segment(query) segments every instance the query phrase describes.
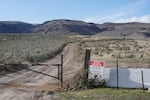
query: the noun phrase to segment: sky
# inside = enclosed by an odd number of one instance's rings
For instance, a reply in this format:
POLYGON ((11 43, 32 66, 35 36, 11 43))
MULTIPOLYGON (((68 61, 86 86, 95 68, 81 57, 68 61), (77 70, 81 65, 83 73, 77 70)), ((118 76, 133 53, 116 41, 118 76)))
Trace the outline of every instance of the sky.
POLYGON ((128 22, 139 22, 150 23, 150 0, 0 0, 0 21, 21 21, 31 23, 42 23, 46 21, 58 19, 62 19, 79 20, 87 22, 100 23, 113 22, 117 23, 128 22))

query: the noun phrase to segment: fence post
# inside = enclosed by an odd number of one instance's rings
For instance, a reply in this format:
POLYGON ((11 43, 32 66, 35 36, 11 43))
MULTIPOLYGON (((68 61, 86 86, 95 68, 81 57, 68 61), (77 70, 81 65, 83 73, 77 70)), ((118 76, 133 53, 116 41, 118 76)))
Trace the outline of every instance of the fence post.
POLYGON ((85 60, 84 64, 85 76, 84 74, 85 78, 85 84, 87 88, 88 82, 88 71, 89 67, 90 55, 90 50, 86 49, 85 56, 85 60))
POLYGON ((119 87, 119 74, 118 71, 119 73, 118 68, 118 58, 117 56, 116 61, 117 73, 117 90, 119 87))
POLYGON ((58 69, 58 79, 60 79, 60 64, 57 65, 58 69))
POLYGON ((61 88, 63 88, 63 53, 61 56, 61 74, 60 72, 61 76, 60 78, 61 82, 61 88))
POLYGON ((144 82, 143 73, 143 69, 141 72, 142 84, 143 92, 145 92, 144 87, 144 82))

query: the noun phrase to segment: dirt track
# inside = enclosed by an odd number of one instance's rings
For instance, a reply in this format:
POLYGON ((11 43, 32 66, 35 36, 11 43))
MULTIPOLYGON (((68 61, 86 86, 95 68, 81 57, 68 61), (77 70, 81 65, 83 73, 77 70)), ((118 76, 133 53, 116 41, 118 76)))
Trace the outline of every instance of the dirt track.
MULTIPOLYGON (((46 91, 53 90, 59 87, 60 83, 60 81, 51 77, 45 76, 31 71, 23 70, 21 71, 17 71, 19 72, 9 74, 0 78, 0 100, 48 100, 55 99, 55 97, 51 97, 50 93, 46 91)), ((81 69, 81 65, 78 64, 75 59, 74 60, 76 49, 75 51, 77 44, 75 43, 69 43, 64 49, 62 53, 64 54, 64 74, 63 72, 64 78, 64 82, 65 82, 74 76, 79 69, 81 69)), ((55 66, 32 66, 31 69, 52 75, 57 76, 57 67, 55 66)), ((42 63, 56 64, 60 63, 61 55, 59 55, 55 57, 55 58, 42 63)))

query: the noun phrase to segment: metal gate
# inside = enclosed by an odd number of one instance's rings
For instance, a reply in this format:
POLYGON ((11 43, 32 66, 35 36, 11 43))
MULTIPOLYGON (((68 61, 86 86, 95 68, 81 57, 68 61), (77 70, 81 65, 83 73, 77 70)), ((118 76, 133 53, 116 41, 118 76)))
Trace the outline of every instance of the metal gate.
POLYGON ((4 67, 5 68, 13 67, 17 69, 23 69, 34 72, 40 74, 50 77, 57 79, 60 81, 61 88, 63 88, 63 55, 61 55, 61 63, 59 64, 44 64, 40 63, 26 64, 0 64, 0 66, 4 67), (50 75, 46 73, 44 73, 40 71, 34 70, 29 67, 33 66, 37 66, 35 65, 48 66, 57 66, 57 71, 58 69, 57 73, 58 71, 57 76, 50 75))

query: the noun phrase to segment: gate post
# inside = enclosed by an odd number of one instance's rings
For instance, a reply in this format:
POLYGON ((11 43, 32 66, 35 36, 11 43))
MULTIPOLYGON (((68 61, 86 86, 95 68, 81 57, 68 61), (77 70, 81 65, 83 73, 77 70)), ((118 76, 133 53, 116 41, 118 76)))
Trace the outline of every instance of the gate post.
POLYGON ((57 65, 58 69, 58 78, 60 81, 60 64, 57 65))
POLYGON ((61 56, 61 74, 60 72, 61 76, 60 78, 61 82, 61 88, 63 88, 63 53, 61 56))
POLYGON ((84 79, 86 87, 87 87, 88 83, 88 71, 89 67, 90 55, 91 50, 86 49, 85 55, 85 59, 84 66, 85 73, 84 77, 85 75, 85 81, 84 79))

